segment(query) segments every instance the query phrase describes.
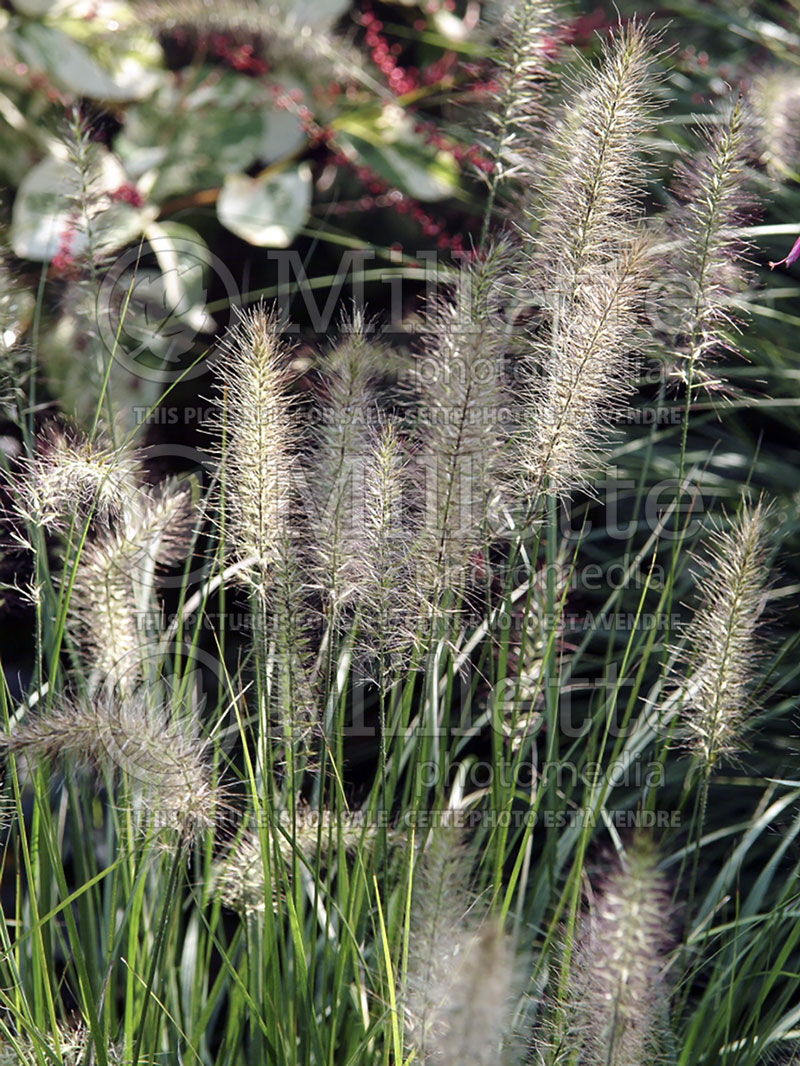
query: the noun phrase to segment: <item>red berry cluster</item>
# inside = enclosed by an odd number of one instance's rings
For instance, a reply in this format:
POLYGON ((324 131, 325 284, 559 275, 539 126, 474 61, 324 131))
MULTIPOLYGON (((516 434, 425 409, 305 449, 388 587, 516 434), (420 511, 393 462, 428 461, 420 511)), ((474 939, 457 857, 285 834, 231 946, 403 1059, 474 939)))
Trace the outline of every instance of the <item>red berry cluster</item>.
POLYGON ((433 147, 450 153, 458 164, 468 163, 484 173, 491 173, 494 168, 494 164, 481 150, 480 146, 476 144, 466 144, 460 143, 445 135, 433 121, 418 121, 415 126, 415 132, 423 136, 426 142, 433 147))
MULTIPOLYGON (((406 68, 399 65, 398 58, 403 48, 399 42, 390 43, 383 33, 383 23, 376 15, 367 0, 360 15, 360 21, 365 30, 365 44, 369 50, 372 61, 385 78, 390 90, 398 96, 413 92, 422 85, 431 85, 442 81, 457 63, 457 55, 452 52, 447 52, 434 62, 421 70, 414 66, 406 68)), ((426 25, 425 20, 416 20, 415 29, 424 29, 426 25)), ((443 6, 451 11, 455 6, 452 0, 445 0, 443 6)), ((436 4, 432 9, 428 4, 428 10, 436 10, 440 5, 436 4)))
POLYGON ((389 208, 402 215, 407 215, 418 224, 425 237, 436 238, 437 247, 444 250, 459 251, 463 250, 463 235, 459 233, 453 234, 448 233, 442 223, 429 214, 417 201, 399 189, 392 187, 370 167, 356 163, 341 151, 333 151, 329 158, 329 163, 338 167, 346 167, 352 170, 356 177, 364 186, 367 193, 349 204, 339 204, 333 208, 334 213, 340 213, 347 210, 366 211, 376 209, 389 208))
MULTIPOLYGON (((233 70, 256 77, 262 76, 268 72, 269 68, 267 63, 260 57, 254 54, 255 50, 253 45, 249 43, 238 44, 225 34, 218 33, 204 35, 199 38, 197 43, 200 50, 205 50, 233 70)), ((174 31, 172 36, 176 43, 181 44, 185 35, 178 31, 174 31)))
POLYGON ((73 219, 67 225, 61 234, 57 252, 52 258, 50 264, 52 270, 57 274, 66 279, 71 279, 77 277, 77 266, 72 247, 76 232, 75 220, 73 219))
POLYGON ((144 201, 141 195, 133 183, 125 183, 117 188, 108 192, 109 199, 113 202, 119 202, 126 203, 134 207, 141 207, 144 201))

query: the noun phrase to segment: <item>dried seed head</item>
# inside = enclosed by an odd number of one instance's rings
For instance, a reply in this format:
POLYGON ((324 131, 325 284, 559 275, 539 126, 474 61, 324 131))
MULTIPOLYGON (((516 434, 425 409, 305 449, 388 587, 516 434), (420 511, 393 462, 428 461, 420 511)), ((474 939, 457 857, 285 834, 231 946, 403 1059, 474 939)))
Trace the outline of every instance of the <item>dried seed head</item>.
POLYGON ((740 749, 748 716, 752 709, 751 687, 766 646, 760 631, 769 582, 769 572, 766 561, 769 548, 770 507, 761 499, 755 506, 745 502, 728 529, 717 529, 711 536, 705 572, 699 582, 701 603, 687 629, 685 649, 677 653, 685 671, 677 694, 684 742, 709 771, 721 758, 730 757, 740 749))

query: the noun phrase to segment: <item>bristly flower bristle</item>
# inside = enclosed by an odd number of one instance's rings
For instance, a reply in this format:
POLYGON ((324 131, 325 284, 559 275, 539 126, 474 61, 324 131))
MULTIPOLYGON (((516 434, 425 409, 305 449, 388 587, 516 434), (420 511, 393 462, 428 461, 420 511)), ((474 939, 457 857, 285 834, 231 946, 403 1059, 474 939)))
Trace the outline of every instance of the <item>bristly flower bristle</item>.
POLYGON ((671 205, 666 219, 671 241, 675 286, 671 299, 679 311, 675 327, 676 340, 668 370, 672 377, 690 389, 720 390, 725 384, 711 365, 722 353, 736 351, 732 336, 736 324, 731 314, 732 294, 742 285, 743 277, 739 262, 746 248, 739 233, 742 222, 753 210, 746 189, 746 163, 752 151, 752 118, 741 96, 718 118, 718 122, 703 129, 704 149, 681 161, 675 189, 678 199, 671 205))
POLYGON ((357 313, 343 322, 340 340, 323 357, 320 368, 321 385, 324 394, 323 415, 318 434, 318 443, 311 462, 310 476, 315 505, 312 526, 315 585, 322 591, 334 619, 343 607, 354 600, 364 585, 368 551, 364 536, 363 501, 367 490, 365 466, 377 413, 376 381, 380 354, 368 335, 369 327, 362 314, 357 313))
POLYGON ((496 194, 503 182, 515 176, 524 176, 532 164, 533 145, 539 138, 544 117, 542 99, 550 74, 546 54, 552 46, 558 28, 553 6, 538 0, 518 0, 503 11, 493 30, 499 40, 499 50, 495 80, 494 103, 484 137, 486 148, 494 165, 488 179, 490 202, 486 215, 488 221, 496 194))
POLYGON ((415 531, 409 516, 407 498, 409 490, 408 465, 397 431, 391 422, 387 421, 372 442, 365 473, 364 524, 363 533, 365 550, 363 580, 359 588, 358 603, 359 640, 365 659, 377 660, 382 676, 377 680, 384 685, 396 676, 413 644, 416 600, 414 592, 413 542, 415 531))
POLYGON ((576 951, 564 1019, 566 1030, 563 1037, 570 1048, 579 1047, 578 1061, 584 1066, 635 1066, 657 1060, 663 1054, 665 1034, 660 1023, 668 995, 665 979, 665 966, 671 942, 670 926, 672 913, 668 883, 657 867, 657 857, 649 841, 638 837, 620 860, 614 860, 611 870, 594 886, 591 909, 578 925, 576 951))
POLYGON ((15 481, 21 496, 21 506, 35 524, 63 532, 68 524, 76 519, 80 522, 90 518, 105 526, 116 525, 135 515, 140 507, 140 489, 141 466, 134 456, 109 444, 101 438, 89 441, 55 427, 41 434, 35 456, 23 462, 21 474, 15 481))
POLYGON ((238 560, 250 564, 249 577, 254 587, 263 594, 271 580, 271 571, 277 561, 285 534, 291 499, 296 433, 291 420, 291 400, 287 389, 286 366, 287 350, 280 340, 276 315, 260 305, 249 312, 238 312, 238 321, 225 335, 215 367, 221 411, 219 428, 222 436, 221 455, 227 521, 225 535, 238 560))
POLYGON ((161 693, 141 687, 123 696, 106 693, 80 703, 64 701, 59 708, 30 715, 0 739, 0 750, 37 759, 73 761, 114 778, 122 773, 140 829, 176 831, 183 841, 212 826, 216 806, 222 795, 213 784, 204 744, 198 739, 196 725, 191 712, 170 706, 161 693))
POLYGON ((741 747, 743 734, 752 705, 751 688, 766 645, 760 633, 769 580, 768 565, 770 509, 760 500, 755 506, 745 502, 728 529, 718 529, 713 533, 699 588, 702 601, 687 629, 685 648, 677 654, 687 670, 677 693, 685 743, 708 771, 721 759, 733 756, 741 747))
POLYGON ((473 902, 468 888, 469 868, 460 831, 446 821, 434 829, 416 866, 408 967, 404 997, 406 1039, 418 1062, 432 1066, 491 1066, 498 1061, 509 1026, 508 1008, 514 981, 513 951, 501 929, 489 919, 482 926, 470 909, 473 902))
POLYGON ((497 242, 477 262, 464 266, 449 298, 440 299, 428 312, 424 323, 425 352, 417 365, 424 441, 417 457, 419 478, 424 490, 421 541, 416 557, 420 612, 437 611, 446 591, 461 588, 472 552, 485 545, 491 500, 496 493, 505 456, 501 446, 508 427, 502 423, 508 407, 505 394, 504 358, 509 336, 502 308, 508 291, 509 247, 497 242))
POLYGON ((600 65, 586 71, 566 103, 563 119, 553 130, 529 208, 530 252, 523 283, 542 310, 531 358, 531 378, 523 408, 516 456, 526 497, 534 500, 543 490, 559 494, 587 484, 587 473, 599 464, 623 401, 634 389, 633 365, 642 340, 639 318, 645 289, 652 268, 647 243, 641 232, 642 202, 647 179, 642 140, 652 125, 653 39, 633 20, 617 30, 604 48, 600 65))
POLYGON ((68 629, 81 652, 90 682, 90 691, 134 686, 140 680, 146 633, 141 622, 152 608, 153 585, 156 569, 180 562, 188 553, 194 526, 194 512, 191 487, 186 484, 168 482, 153 491, 139 494, 137 511, 130 514, 115 528, 105 530, 84 543, 77 561, 68 609, 68 629))

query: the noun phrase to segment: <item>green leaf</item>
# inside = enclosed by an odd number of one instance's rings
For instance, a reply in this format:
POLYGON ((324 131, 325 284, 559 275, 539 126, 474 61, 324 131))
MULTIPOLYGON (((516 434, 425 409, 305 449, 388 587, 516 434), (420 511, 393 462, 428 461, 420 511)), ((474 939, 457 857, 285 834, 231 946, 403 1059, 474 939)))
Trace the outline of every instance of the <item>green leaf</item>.
POLYGON ((207 292, 206 286, 212 258, 209 249, 198 233, 189 227, 176 222, 150 223, 145 231, 145 235, 155 255, 162 273, 157 286, 163 290, 161 306, 170 310, 174 317, 187 323, 193 330, 206 333, 213 332, 217 325, 205 309, 207 292))
POLYGON ((458 189, 458 167, 452 154, 427 145, 414 130, 412 122, 408 115, 399 108, 393 105, 380 110, 372 109, 343 115, 334 123, 337 133, 337 140, 347 154, 368 166, 392 186, 419 200, 436 201, 451 195, 458 189))
MULTIPOLYGON (((20 257, 40 261, 50 261, 65 241, 71 255, 82 255, 87 251, 89 242, 85 224, 73 200, 79 194, 79 176, 71 161, 50 156, 37 164, 23 177, 13 204, 10 232, 11 243, 14 253, 20 257)), ((148 220, 153 216, 155 208, 137 208, 124 203, 111 202, 107 194, 128 182, 128 177, 117 159, 101 146, 97 147, 91 182, 89 213, 92 223, 92 237, 95 251, 109 252, 122 247, 141 233, 148 220)))
POLYGON ((307 220, 311 202, 311 171, 306 163, 277 173, 267 173, 255 178, 240 174, 228 175, 217 203, 217 214, 223 225, 249 243, 261 247, 287 247, 307 220))
POLYGON ((204 69, 200 72, 200 82, 186 94, 175 81, 164 85, 152 98, 129 109, 125 128, 115 141, 115 149, 131 174, 139 176, 152 171, 151 197, 158 202, 202 189, 219 187, 227 175, 246 170, 258 161, 271 162, 304 144, 305 135, 296 116, 276 109, 269 86, 235 74, 204 69))
POLYGON ((302 23, 318 26, 330 25, 345 13, 350 8, 350 0, 282 0, 280 5, 287 15, 302 23))
POLYGON ((109 101, 126 101, 138 95, 138 87, 134 81, 121 85, 94 60, 87 49, 56 26, 31 22, 19 27, 14 36, 15 50, 21 59, 34 70, 42 72, 63 88, 74 94, 109 101))

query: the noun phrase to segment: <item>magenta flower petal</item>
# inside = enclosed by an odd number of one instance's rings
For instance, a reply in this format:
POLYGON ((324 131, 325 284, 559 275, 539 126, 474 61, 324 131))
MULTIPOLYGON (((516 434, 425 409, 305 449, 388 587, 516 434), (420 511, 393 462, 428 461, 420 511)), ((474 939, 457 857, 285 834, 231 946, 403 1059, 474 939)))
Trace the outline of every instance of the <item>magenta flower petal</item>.
POLYGON ((769 263, 770 269, 783 265, 790 266, 800 258, 800 237, 798 237, 791 250, 785 258, 779 261, 769 263))

